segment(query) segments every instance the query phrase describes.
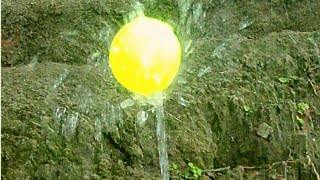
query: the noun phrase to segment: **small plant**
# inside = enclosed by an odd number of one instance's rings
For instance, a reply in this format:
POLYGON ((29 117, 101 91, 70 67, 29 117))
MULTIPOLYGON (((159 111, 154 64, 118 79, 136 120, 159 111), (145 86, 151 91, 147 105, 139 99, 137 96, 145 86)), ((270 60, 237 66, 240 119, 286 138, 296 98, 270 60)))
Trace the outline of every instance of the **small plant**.
POLYGON ((188 163, 189 169, 190 170, 186 172, 183 177, 185 179, 196 179, 200 177, 202 175, 203 171, 202 169, 196 166, 191 162, 188 163))
POLYGON ((177 170, 178 169, 178 165, 176 163, 172 163, 169 170, 170 171, 172 172, 177 170))
POLYGON ((297 104, 297 111, 299 115, 296 116, 297 122, 300 127, 305 125, 303 124, 305 123, 303 119, 300 117, 304 115, 305 111, 309 109, 310 107, 309 105, 303 102, 301 102, 297 104))
POLYGON ((247 116, 251 113, 252 113, 251 107, 246 105, 244 105, 243 108, 244 111, 246 116, 247 116))
POLYGON ((289 83, 290 79, 289 78, 281 77, 277 79, 280 81, 278 82, 285 83, 289 83))
POLYGON ((298 125, 300 126, 298 127, 304 126, 304 120, 298 116, 296 116, 298 125))
POLYGON ((301 103, 298 103, 297 107, 298 113, 303 114, 306 110, 310 108, 309 105, 303 102, 299 102, 301 103))
POLYGON ((289 77, 282 77, 278 78, 279 82, 285 84, 290 83, 288 82, 296 80, 299 78, 295 76, 291 76, 289 77))
POLYGON ((250 106, 244 105, 243 107, 245 112, 250 112, 251 109, 250 106))

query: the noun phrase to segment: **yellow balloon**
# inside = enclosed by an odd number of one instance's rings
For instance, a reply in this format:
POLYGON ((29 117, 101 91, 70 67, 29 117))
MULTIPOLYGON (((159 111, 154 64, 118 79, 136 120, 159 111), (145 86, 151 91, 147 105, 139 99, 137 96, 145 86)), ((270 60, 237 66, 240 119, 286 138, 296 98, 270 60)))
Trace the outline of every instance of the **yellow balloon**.
POLYGON ((181 58, 181 46, 171 26, 159 20, 143 16, 140 16, 122 27, 113 39, 109 53, 110 66, 113 74, 119 83, 132 92, 143 95, 148 95, 165 90, 171 83, 175 77, 179 69, 181 58))

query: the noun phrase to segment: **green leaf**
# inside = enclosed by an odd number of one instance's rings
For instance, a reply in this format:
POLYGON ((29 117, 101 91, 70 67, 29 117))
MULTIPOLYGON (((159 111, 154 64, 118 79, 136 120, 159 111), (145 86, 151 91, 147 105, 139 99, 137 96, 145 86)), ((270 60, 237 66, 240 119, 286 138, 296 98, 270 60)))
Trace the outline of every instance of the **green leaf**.
POLYGON ((191 162, 189 162, 188 165, 190 168, 194 168, 194 164, 191 162))
POLYGON ((298 105, 298 112, 301 113, 302 113, 306 110, 310 108, 309 105, 303 102, 299 102, 301 103, 298 103, 297 107, 298 105))
POLYGON ((278 80, 282 83, 287 83, 291 80, 288 78, 280 77, 278 80))
POLYGON ((245 112, 249 112, 251 109, 249 106, 245 105, 243 107, 245 112))
POLYGON ((178 168, 178 165, 174 163, 172 165, 172 169, 175 170, 179 169, 178 168))
POLYGON ((188 178, 190 176, 189 172, 186 172, 184 175, 185 178, 188 178))
POLYGON ((303 126, 304 124, 304 120, 302 119, 298 116, 296 116, 297 120, 299 125, 303 126))
POLYGON ((197 171, 197 173, 200 177, 202 175, 203 171, 202 169, 198 168, 197 171))

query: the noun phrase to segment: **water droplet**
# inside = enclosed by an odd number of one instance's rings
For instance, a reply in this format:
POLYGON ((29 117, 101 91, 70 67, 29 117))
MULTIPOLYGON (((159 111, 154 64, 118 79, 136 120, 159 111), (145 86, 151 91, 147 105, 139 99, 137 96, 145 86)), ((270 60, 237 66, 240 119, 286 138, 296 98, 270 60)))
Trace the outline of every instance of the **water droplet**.
POLYGON ((120 107, 123 109, 125 109, 125 108, 133 106, 135 103, 133 99, 127 99, 125 100, 120 103, 120 107))
POLYGON ((137 120, 136 118, 138 126, 140 127, 144 126, 145 123, 148 118, 148 116, 147 112, 143 111, 139 111, 137 114, 137 120))
POLYGON ((190 102, 182 97, 181 95, 178 100, 178 103, 183 106, 186 107, 188 106, 190 102))
POLYGON ((250 26, 251 26, 253 22, 251 20, 247 19, 245 20, 240 22, 239 25, 239 30, 241 30, 245 29, 250 26))
POLYGON ((184 85, 188 83, 187 82, 185 79, 181 78, 182 79, 178 79, 178 84, 184 85))
POLYGON ((226 45, 227 44, 223 43, 222 44, 215 48, 213 52, 213 56, 219 58, 217 59, 222 59, 222 52, 226 50, 226 45))
POLYGON ((55 112, 55 117, 59 119, 66 113, 66 108, 60 107, 58 107, 55 112))
POLYGON ((200 68, 198 75, 198 77, 201 77, 210 72, 211 72, 211 68, 209 65, 208 67, 204 67, 200 68))

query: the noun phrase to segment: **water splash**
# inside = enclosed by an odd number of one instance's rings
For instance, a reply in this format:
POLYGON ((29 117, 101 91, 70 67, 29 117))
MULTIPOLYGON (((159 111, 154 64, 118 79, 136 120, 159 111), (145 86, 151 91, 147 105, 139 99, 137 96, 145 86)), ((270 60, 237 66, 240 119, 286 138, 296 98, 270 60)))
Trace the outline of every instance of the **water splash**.
POLYGON ((66 113, 66 108, 62 107, 58 107, 55 111, 55 116, 58 120, 59 119, 66 113))
POLYGON ((69 72, 66 68, 63 73, 60 75, 59 79, 54 82, 53 89, 55 89, 60 85, 61 85, 64 80, 65 80, 69 73, 69 72))
POLYGON ((79 118, 79 113, 77 112, 72 113, 70 116, 66 117, 68 118, 63 119, 61 130, 61 133, 68 139, 70 139, 74 134, 75 133, 79 118))
POLYGON ((213 57, 217 57, 218 59, 222 59, 222 55, 223 51, 227 50, 226 49, 226 45, 227 44, 223 43, 221 44, 217 47, 214 49, 213 53, 213 57))
POLYGON ((145 111, 140 111, 137 113, 137 117, 136 118, 138 126, 140 127, 144 126, 145 123, 148 118, 148 113, 145 111))
MULTIPOLYGON (((158 143, 159 157, 159 163, 161 170, 161 179, 169 180, 167 145, 167 138, 165 126, 165 121, 163 100, 165 99, 165 94, 161 94, 150 97, 144 97, 138 96, 133 99, 127 99, 118 104, 112 104, 108 102, 106 104, 98 107, 95 96, 95 92, 90 90, 80 85, 76 90, 76 94, 70 98, 73 103, 78 105, 72 111, 68 106, 64 107, 58 107, 55 112, 56 119, 58 119, 60 133, 66 137, 70 138, 76 131, 79 121, 79 117, 82 117, 94 115, 93 121, 89 121, 94 125, 94 131, 93 136, 98 142, 102 141, 103 136, 102 132, 112 131, 118 125, 123 123, 122 111, 129 107, 136 105, 153 105, 157 120, 156 131, 158 143)), ((175 25, 176 32, 181 38, 181 44, 183 48, 183 58, 188 58, 194 50, 193 45, 193 40, 189 37, 192 31, 197 30, 204 31, 204 18, 206 18, 205 9, 202 3, 193 3, 192 0, 182 0, 178 2, 180 16, 178 21, 175 25)), ((110 70, 108 62, 108 57, 106 49, 110 49, 110 43, 115 34, 115 30, 110 22, 105 22, 105 27, 94 34, 95 46, 92 50, 87 60, 89 71, 98 71, 102 78, 107 82, 113 79, 110 70)), ((133 9, 124 19, 124 23, 128 22, 138 16, 143 15, 144 7, 139 1, 133 1, 132 5, 133 9)), ((148 119, 148 111, 139 111, 136 115, 137 126, 142 127, 148 119)), ((59 86, 64 86, 63 82, 69 74, 67 68, 54 83, 54 91, 59 91, 59 86)), ((78 31, 67 31, 60 34, 66 37, 78 36, 78 31)), ((179 104, 183 106, 190 106, 190 101, 180 96, 179 100, 179 104)), ((188 81, 180 79, 179 84, 186 84, 188 81)), ((151 0, 147 2, 157 4, 155 0, 151 0)), ((204 73, 200 77, 207 73, 208 69, 204 69, 204 73)), ((106 96, 101 102, 109 98, 106 96)))
POLYGON ((188 106, 190 102, 184 98, 180 95, 179 96, 178 103, 183 106, 186 107, 188 106))

